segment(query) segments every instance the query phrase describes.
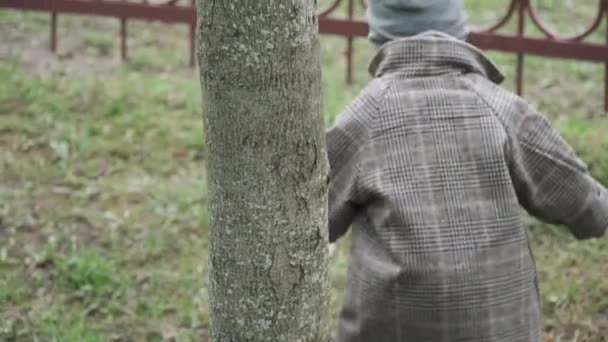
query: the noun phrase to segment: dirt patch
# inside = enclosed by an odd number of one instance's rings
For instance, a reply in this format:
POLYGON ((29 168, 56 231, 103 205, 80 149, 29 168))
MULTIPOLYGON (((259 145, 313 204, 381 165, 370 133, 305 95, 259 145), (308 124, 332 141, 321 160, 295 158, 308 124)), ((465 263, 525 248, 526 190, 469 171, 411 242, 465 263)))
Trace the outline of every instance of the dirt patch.
POLYGON ((21 15, 35 18, 27 21, 27 25, 19 25, 17 18, 9 17, 10 20, 0 20, 0 62, 15 62, 33 74, 42 75, 50 73, 57 73, 69 75, 104 73, 127 66, 131 66, 139 71, 147 71, 152 73, 167 72, 190 76, 195 75, 195 70, 186 63, 189 59, 189 46, 187 28, 183 25, 162 24, 151 22, 129 21, 129 33, 127 41, 129 55, 127 62, 121 59, 120 50, 119 21, 114 18, 59 16, 56 53, 50 50, 50 15, 41 13, 26 13, 21 15), (163 53, 172 52, 179 61, 164 61, 163 53), (158 60, 154 64, 157 49, 158 60))
POLYGON ((32 73, 40 75, 55 72, 60 72, 68 74, 103 72, 114 69, 121 64, 117 58, 106 56, 92 56, 86 52, 86 48, 75 39, 70 37, 60 37, 61 43, 56 54, 50 51, 50 34, 44 35, 43 26, 33 32, 22 30, 6 23, 0 25, 0 29, 3 42, 0 47, 0 62, 6 62, 15 61, 32 73))

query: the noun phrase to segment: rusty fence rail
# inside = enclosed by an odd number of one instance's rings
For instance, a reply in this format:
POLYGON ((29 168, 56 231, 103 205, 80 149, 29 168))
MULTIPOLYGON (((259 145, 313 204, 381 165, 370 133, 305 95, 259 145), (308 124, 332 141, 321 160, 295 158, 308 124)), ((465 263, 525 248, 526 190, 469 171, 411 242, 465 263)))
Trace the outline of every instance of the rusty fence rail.
MULTIPOLYGON (((468 40, 480 48, 513 53, 517 54, 516 89, 520 95, 523 90, 524 54, 530 54, 553 58, 563 58, 605 64, 605 85, 604 98, 605 110, 608 110, 608 22, 604 33, 606 42, 602 44, 588 41, 590 36, 600 30, 603 21, 608 21, 608 0, 597 0, 597 12, 590 24, 583 31, 569 35, 565 35, 555 32, 542 21, 533 0, 506 0, 505 13, 493 24, 483 27, 473 27, 468 40), (526 34, 526 25, 531 25, 541 32, 541 37, 532 37, 526 34), (516 29, 511 33, 501 32, 511 21, 516 21, 516 29)), ((121 54, 123 59, 127 59, 127 21, 133 19, 185 24, 189 26, 190 63, 193 67, 195 63, 195 41, 196 19, 195 0, 178 1, 173 0, 0 0, 0 8, 6 8, 49 12, 51 16, 50 39, 50 47, 54 52, 57 47, 57 27, 59 14, 72 14, 116 17, 120 22, 121 54)), ((322 34, 343 36, 348 41, 345 53, 347 82, 352 80, 353 42, 356 37, 365 37, 368 32, 368 26, 364 19, 357 17, 356 13, 366 6, 366 0, 335 0, 328 7, 319 10, 319 29, 322 34), (345 10, 345 14, 337 15, 341 10, 345 10)))

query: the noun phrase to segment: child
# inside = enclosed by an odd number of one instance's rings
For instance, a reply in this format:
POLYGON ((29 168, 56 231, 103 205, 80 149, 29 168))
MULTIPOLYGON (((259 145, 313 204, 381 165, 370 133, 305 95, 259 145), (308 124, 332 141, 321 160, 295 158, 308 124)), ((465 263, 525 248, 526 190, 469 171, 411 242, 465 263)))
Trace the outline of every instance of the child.
POLYGON ((329 195, 330 243, 340 238, 352 223, 352 245, 345 298, 339 321, 338 342, 423 342, 427 341, 538 342, 541 336, 542 316, 535 266, 520 215, 520 205, 533 215, 550 223, 566 225, 578 239, 601 237, 608 226, 608 192, 590 176, 586 167, 544 117, 522 99, 498 86, 504 78, 493 62, 476 48, 445 33, 433 31, 410 37, 391 39, 379 49, 369 68, 374 79, 337 119, 326 135, 331 170, 329 195))

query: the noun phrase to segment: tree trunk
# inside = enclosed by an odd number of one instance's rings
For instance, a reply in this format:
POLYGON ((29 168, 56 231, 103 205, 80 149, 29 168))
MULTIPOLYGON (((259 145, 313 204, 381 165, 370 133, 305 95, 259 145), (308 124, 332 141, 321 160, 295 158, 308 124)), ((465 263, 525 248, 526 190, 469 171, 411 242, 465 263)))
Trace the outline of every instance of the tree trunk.
POLYGON ((321 97, 321 82, 316 0, 198 0, 199 32, 199 52, 206 140, 209 216, 209 256, 211 340, 216 341, 326 341, 330 340, 329 323, 329 286, 327 266, 327 167, 321 97))

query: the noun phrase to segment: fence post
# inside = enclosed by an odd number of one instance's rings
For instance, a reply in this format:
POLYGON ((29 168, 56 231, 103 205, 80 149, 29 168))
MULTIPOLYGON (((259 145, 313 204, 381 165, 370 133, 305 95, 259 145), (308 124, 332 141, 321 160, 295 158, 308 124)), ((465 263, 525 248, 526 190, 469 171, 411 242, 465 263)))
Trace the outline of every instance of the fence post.
POLYGON ((52 11, 51 15, 51 19, 50 38, 50 50, 54 53, 56 53, 57 47, 57 22, 58 16, 57 12, 52 11))
MULTIPOLYGON (((608 114, 608 63, 605 63, 604 68, 605 68, 604 87, 604 112, 608 114)), ((602 4, 604 13, 605 27, 605 39, 607 46, 608 44, 608 0, 602 0, 602 4)))
POLYGON ((127 35, 127 19, 126 17, 122 17, 121 19, 120 17, 120 27, 121 49, 121 58, 123 61, 127 60, 128 56, 127 35))
MULTIPOLYGON (((525 28, 525 19, 527 6, 529 6, 529 0, 519 0, 518 13, 517 34, 520 38, 524 36, 525 28)), ((516 78, 516 90, 517 94, 521 96, 523 93, 523 73, 524 55, 522 52, 518 52, 517 55, 516 78)))
MULTIPOLYGON (((189 60, 190 67, 194 67, 195 66, 195 62, 196 40, 196 19, 195 22, 189 24, 189 38, 190 58, 190 62, 189 60)), ((196 12, 196 5, 195 0, 191 0, 191 6, 196 12)))
MULTIPOLYGON (((353 83, 353 45, 354 43, 352 35, 347 37, 346 58, 346 65, 347 71, 346 80, 349 85, 353 83)), ((354 5, 355 0, 349 0, 347 9, 348 13, 348 18, 351 22, 354 18, 354 5)))
MULTIPOLYGON (((121 41, 120 44, 121 54, 121 58, 123 61, 127 60, 128 56, 127 35, 127 18, 125 17, 121 17, 120 20, 120 37, 121 41)), ((123 0, 120 2, 126 3, 127 1, 128 0, 123 0)))

